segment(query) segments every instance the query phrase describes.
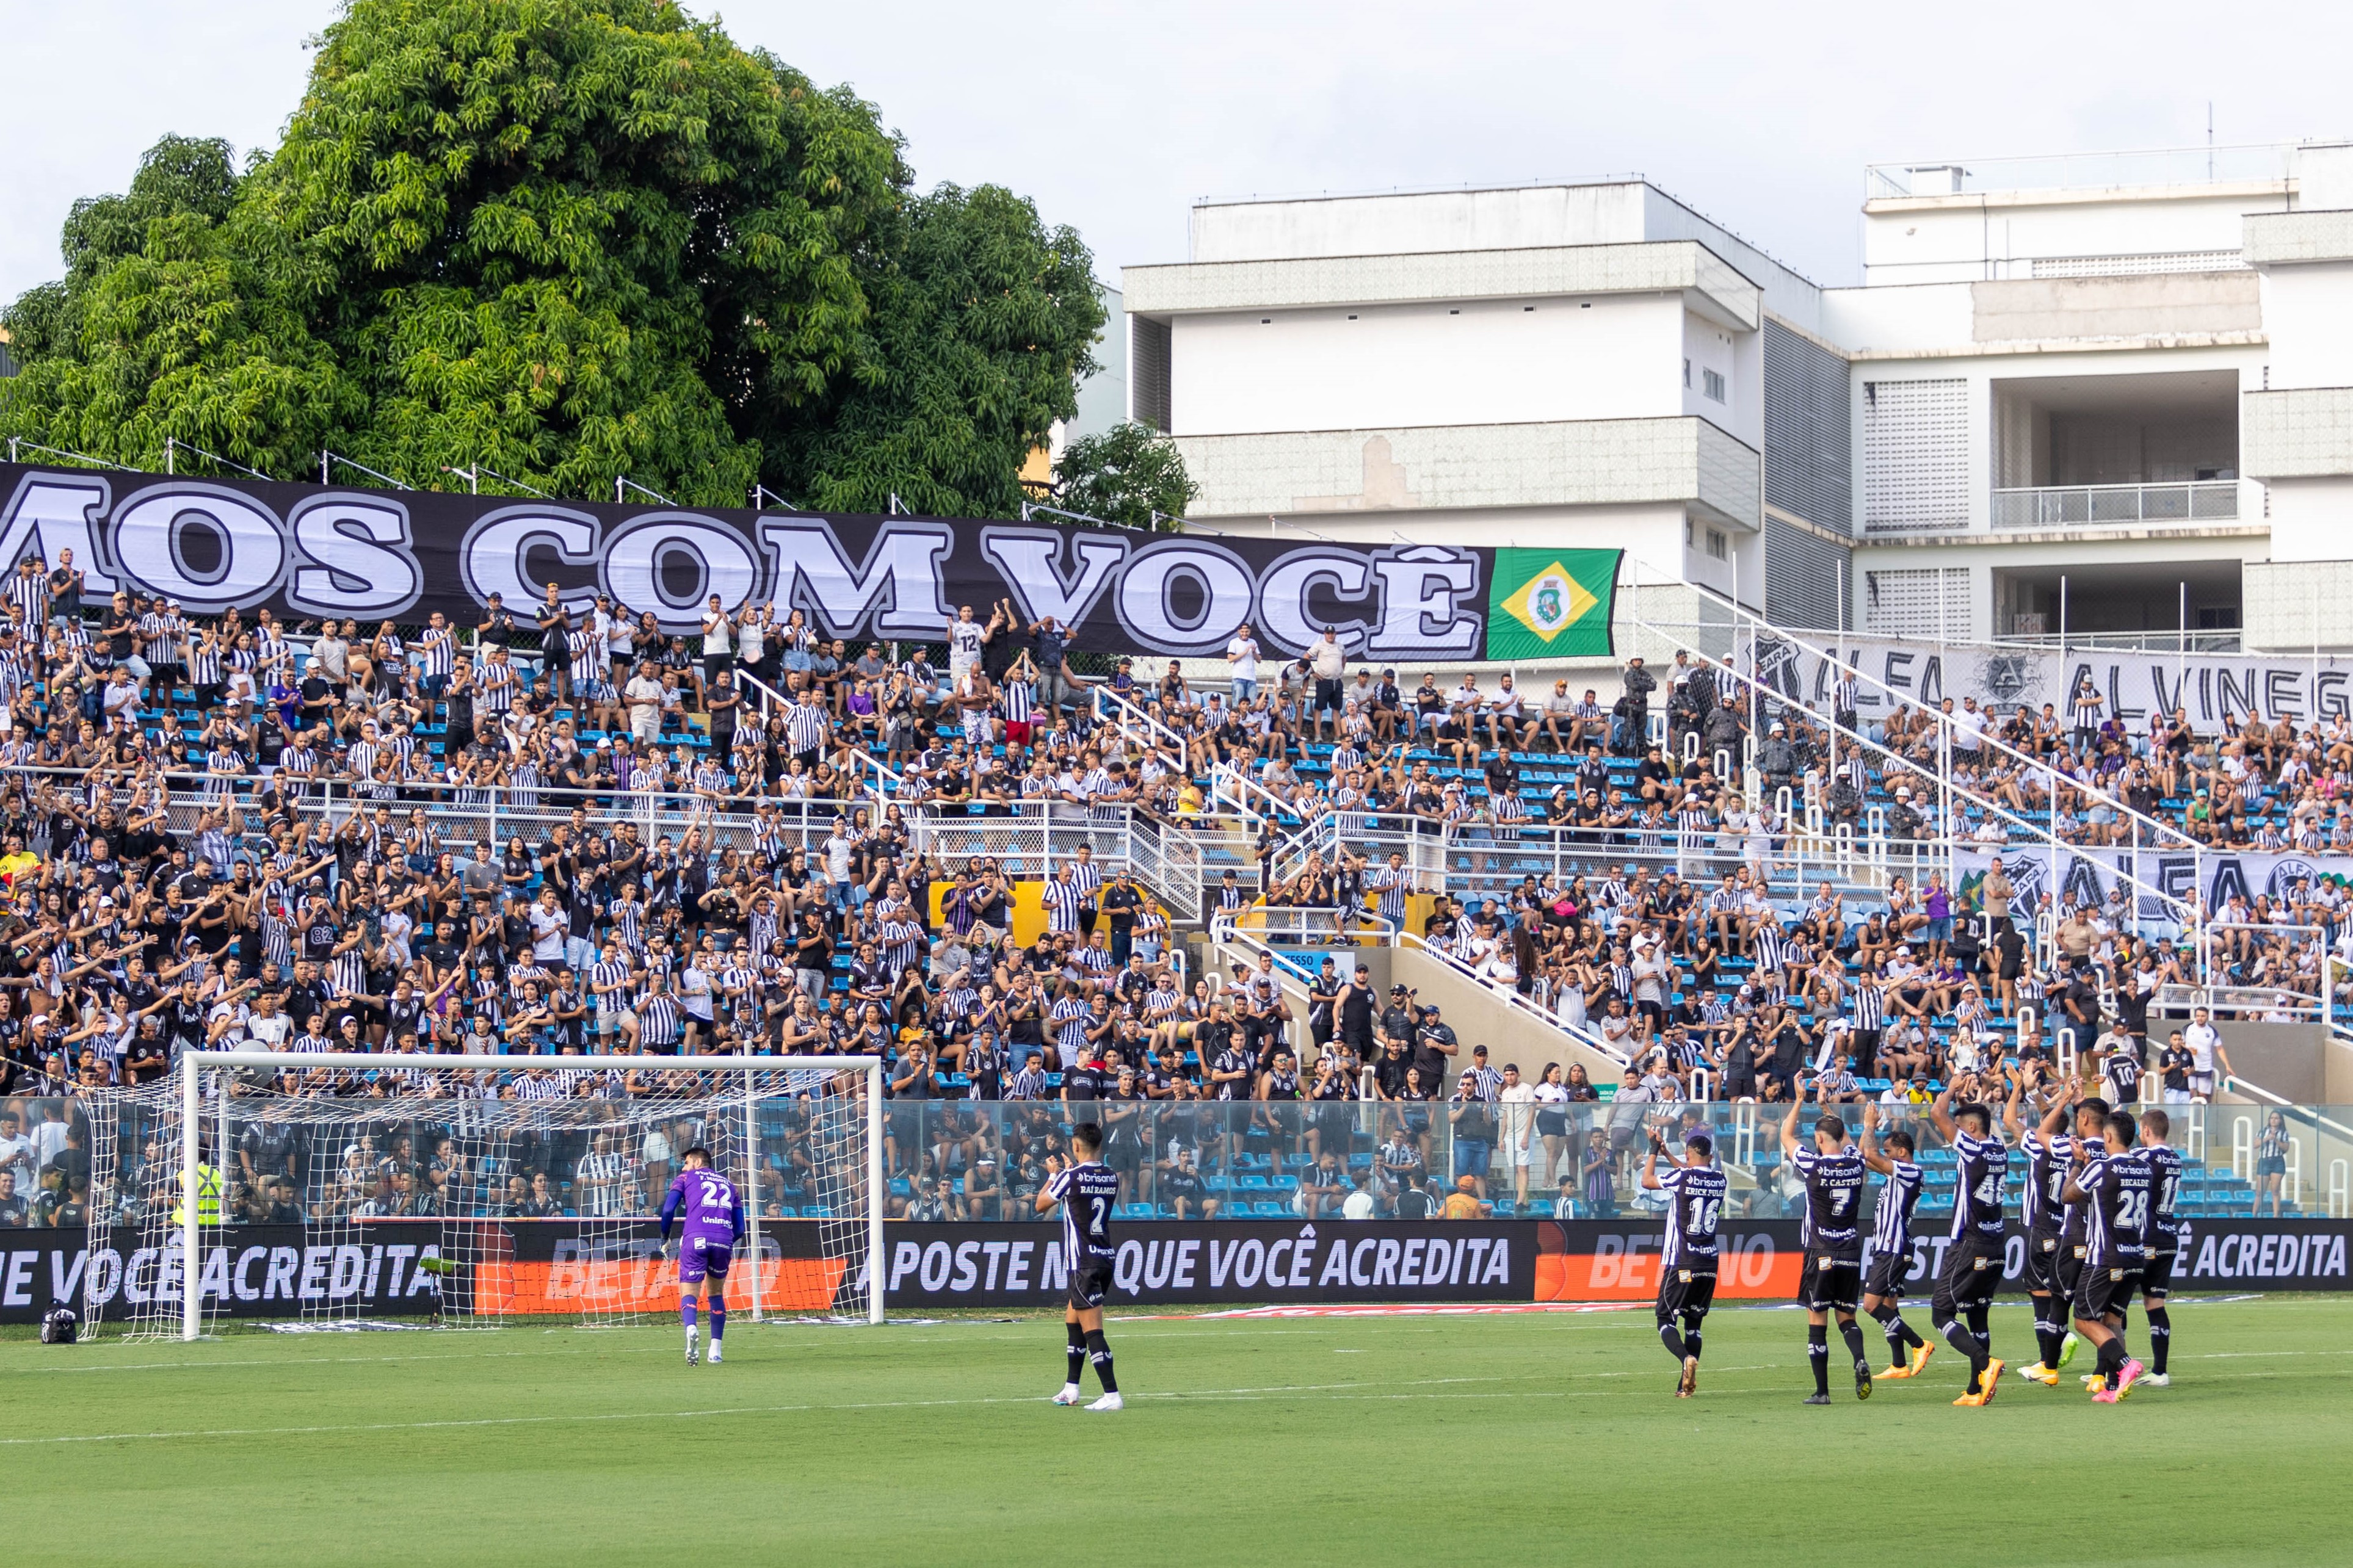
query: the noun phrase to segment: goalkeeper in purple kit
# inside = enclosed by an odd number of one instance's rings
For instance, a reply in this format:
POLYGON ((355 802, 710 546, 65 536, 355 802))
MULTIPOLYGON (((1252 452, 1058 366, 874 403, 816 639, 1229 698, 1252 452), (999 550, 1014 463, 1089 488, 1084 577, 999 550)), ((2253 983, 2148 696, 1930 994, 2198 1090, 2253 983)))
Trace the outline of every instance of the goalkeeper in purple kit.
POLYGON ((682 1154, 683 1171, 672 1181, 660 1210, 660 1237, 666 1249, 673 1219, 681 1221, 678 1277, 688 1365, 697 1364, 696 1332, 698 1295, 708 1298, 711 1363, 720 1364, 725 1319, 724 1287, 734 1249, 745 1235, 744 1210, 731 1182, 712 1169, 709 1150, 697 1144, 682 1154))

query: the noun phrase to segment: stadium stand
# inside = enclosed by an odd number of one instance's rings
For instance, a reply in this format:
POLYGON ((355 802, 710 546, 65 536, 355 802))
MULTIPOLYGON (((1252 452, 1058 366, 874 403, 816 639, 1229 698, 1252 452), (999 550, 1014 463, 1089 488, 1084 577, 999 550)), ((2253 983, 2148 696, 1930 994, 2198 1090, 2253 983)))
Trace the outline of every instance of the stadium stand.
MULTIPOLYGON (((26 560, 5 582, 0 658, 8 912, 0 919, 0 1223, 112 1223, 171 1197, 159 1156, 93 1194, 76 1098, 162 1077, 190 1045, 505 1052, 550 1058, 534 1092, 596 1097, 633 1085, 559 1066, 585 1049, 872 1053, 890 1058, 889 1213, 924 1219, 1024 1215, 1074 1115, 1101 1118, 1131 1183, 1125 1217, 1619 1212, 1648 1132, 1704 1122, 1724 1137, 1746 1214, 1784 1212, 1773 1123, 1792 1100, 1863 1103, 1928 1138, 1920 1109, 1947 1082, 1999 1098, 2013 1071, 2100 1079, 2114 1098, 2201 1105, 2229 1085, 2183 999, 2203 999, 2213 1020, 2329 1017, 2345 893, 2330 876, 2206 912, 2118 877, 2087 903, 1958 858, 2137 842, 2304 849, 2321 866, 2353 866, 2353 731, 2243 718, 2208 736, 2167 721, 2137 736, 2091 705, 1998 720, 1899 710, 1873 724, 1784 697, 1733 659, 1683 649, 1628 663, 1610 691, 1361 668, 1320 690, 1303 658, 1248 691, 1169 667, 1082 679, 1051 628, 992 621, 979 647, 852 648, 763 605, 687 639, 609 602, 586 616, 493 606, 476 626, 283 626, 266 610, 197 620, 134 595, 84 605, 70 564, 26 560), (1430 978, 1385 994, 1354 967, 1369 957, 1430 978)), ((512 1151, 493 1168, 437 1158, 447 1107, 420 1105, 415 1128, 365 1151, 219 1150, 228 1217, 471 1214, 642 1213, 683 1127, 626 1151, 570 1132, 512 1151)), ((2232 1213, 2281 1194, 2262 1160, 2192 1163, 2186 1213, 2232 1213)), ((821 1214, 797 1177, 796 1110, 764 1112, 762 1166, 784 1215, 821 1214)), ((1930 1148, 1926 1210, 1950 1201, 1949 1164, 1930 1148)))

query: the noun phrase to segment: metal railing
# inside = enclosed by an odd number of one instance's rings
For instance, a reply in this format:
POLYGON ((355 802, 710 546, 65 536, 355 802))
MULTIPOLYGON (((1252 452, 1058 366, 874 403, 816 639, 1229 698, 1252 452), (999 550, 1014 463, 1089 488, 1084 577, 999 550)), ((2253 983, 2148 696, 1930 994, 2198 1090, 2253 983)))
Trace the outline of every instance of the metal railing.
MULTIPOLYGON (((1939 839, 1958 846, 1955 806, 1965 806, 2004 825, 2007 832, 2057 857, 2073 851, 2049 827, 2029 821, 1994 799, 1957 784, 1952 759, 1960 739, 1958 719, 1918 702, 1918 693, 1895 689, 1831 651, 1704 587, 1672 578, 1630 555, 1626 563, 1638 588, 1646 572, 1672 582, 1728 618, 1736 639, 1733 658, 1715 663, 1716 679, 1731 678, 1744 693, 1752 722, 1777 705, 1795 710, 1831 737, 1830 773, 1836 773, 1841 746, 1867 752, 1905 771, 1920 773, 1936 788, 1939 839), (1936 737, 1935 768, 1906 759, 1796 698, 1755 679, 1757 645, 1767 637, 1826 661, 1875 694, 1892 711, 1911 707, 1930 721, 1936 737), (1745 660, 1736 641, 1742 633, 1749 641, 1745 660)), ((2163 919, 2185 931, 2199 931, 2200 908, 2137 875, 2143 848, 2186 856, 2191 861, 2191 888, 2203 889, 2205 845, 2171 823, 2144 814, 2095 782, 2057 774, 2046 762, 2009 745, 1986 728, 1968 737, 1978 754, 2001 760, 2044 787, 2054 800, 2063 788, 2109 808, 2129 833, 2135 871, 2119 871, 2119 879, 2136 889, 2135 920, 2145 907, 2162 911, 2163 919)), ((1639 643, 1646 632, 1670 652, 1688 644, 1641 619, 1639 593, 1627 612, 1639 643)), ((2211 953, 2200 931, 2195 948, 2200 980, 2206 977, 2211 953)))
POLYGON ((1188 922, 1199 920, 1202 904, 1201 859, 1198 847, 1183 832, 1137 807, 1033 800, 988 805, 976 812, 963 805, 911 805, 901 809, 917 850, 951 863, 976 857, 997 860, 1008 876, 1048 879, 1083 847, 1105 872, 1130 871, 1176 915, 1188 922))
POLYGON ((2185 523, 2208 521, 2235 521, 2239 516, 2239 485, 2234 479, 2076 486, 2000 488, 1991 490, 1991 526, 1997 530, 2041 529, 2082 526, 2185 523))
POLYGON ((1879 163, 1866 165, 1866 199, 2015 190, 2206 184, 2221 181, 2284 180, 2295 174, 2298 147, 2290 142, 2060 153, 1934 162, 1879 163))

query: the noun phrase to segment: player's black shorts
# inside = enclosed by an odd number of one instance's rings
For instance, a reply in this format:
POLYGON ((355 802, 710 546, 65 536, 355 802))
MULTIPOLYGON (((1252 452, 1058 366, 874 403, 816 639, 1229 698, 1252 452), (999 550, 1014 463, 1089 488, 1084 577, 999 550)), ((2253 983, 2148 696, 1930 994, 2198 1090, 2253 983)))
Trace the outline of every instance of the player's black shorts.
POLYGON ((2072 1300, 2083 1269, 2087 1248, 2084 1243, 2063 1237, 2056 1257, 2053 1276, 2056 1294, 2072 1300))
POLYGON ((1655 1308, 1656 1321, 1662 1326, 1681 1316, 1702 1316, 1710 1310, 1717 1278, 1713 1269, 1675 1268, 1663 1271, 1655 1308))
POLYGON ((1857 1310, 1861 1281, 1860 1257, 1826 1253, 1810 1249, 1806 1256, 1798 1295, 1799 1304, 1812 1310, 1835 1310, 1852 1313, 1857 1310))
POLYGON ((2004 1239, 1973 1231, 1947 1247, 1943 1269, 1932 1296, 1932 1314, 1940 1321, 1989 1305, 2002 1277, 2004 1239))
POLYGON ((2024 1271, 2027 1287, 2031 1293, 2051 1294, 2063 1291, 2058 1280, 2058 1261, 2064 1245, 2056 1232, 2034 1230, 2027 1237, 2024 1271))
POLYGON ((1082 1261, 1071 1279, 1069 1302, 1071 1307, 1081 1310, 1101 1309, 1113 1282, 1113 1260, 1108 1258, 1091 1258, 1082 1261))
POLYGON ((2165 1300, 2168 1295, 2178 1253, 2173 1250, 2159 1251, 2152 1250, 2145 1260, 2141 1279, 2141 1289, 2144 1296, 2159 1300, 2165 1300))
POLYGON ((1911 1259, 1910 1247, 1876 1253, 1872 1261, 1863 1294, 1892 1301, 1901 1298, 1910 1268, 1911 1259))
POLYGON ((2095 1321, 2111 1315, 2123 1316, 2141 1289, 2141 1274, 2137 1268, 2119 1264, 2103 1268, 2086 1265, 2081 1271, 2072 1300, 2071 1310, 2077 1320, 2095 1321))

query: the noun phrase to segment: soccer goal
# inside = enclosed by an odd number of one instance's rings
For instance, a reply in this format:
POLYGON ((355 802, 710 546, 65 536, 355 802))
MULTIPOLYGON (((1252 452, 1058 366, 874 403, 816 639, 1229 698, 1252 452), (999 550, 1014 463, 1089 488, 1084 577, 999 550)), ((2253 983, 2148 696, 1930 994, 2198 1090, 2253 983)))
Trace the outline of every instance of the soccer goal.
POLYGON ((525 1057, 190 1050, 162 1081, 90 1098, 90 1234, 80 1283, 84 1332, 157 1339, 203 1337, 226 1317, 323 1329, 409 1326, 483 1329, 532 1319, 619 1328, 676 1310, 676 1276, 657 1235, 659 1207, 687 1149, 700 1145, 738 1189, 748 1230, 725 1290, 731 1307, 752 1316, 882 1321, 884 1170, 881 1063, 876 1057, 525 1057))

